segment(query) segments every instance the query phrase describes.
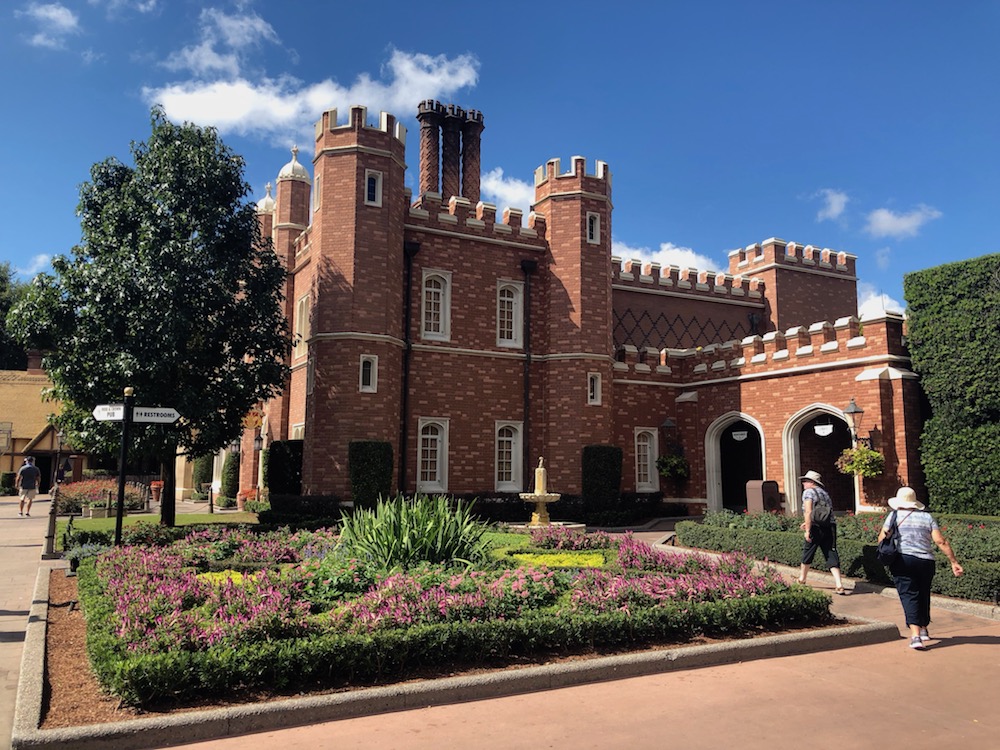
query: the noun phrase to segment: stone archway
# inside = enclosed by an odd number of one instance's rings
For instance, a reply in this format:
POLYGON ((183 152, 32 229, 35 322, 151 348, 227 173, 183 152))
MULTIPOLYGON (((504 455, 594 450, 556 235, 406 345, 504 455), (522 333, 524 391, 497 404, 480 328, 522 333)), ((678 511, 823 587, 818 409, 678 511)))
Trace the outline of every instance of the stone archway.
POLYGON ((706 432, 705 444, 706 456, 706 496, 708 510, 719 511, 726 508, 740 512, 746 508, 745 486, 748 480, 764 478, 765 456, 765 446, 760 423, 745 413, 732 411, 721 416, 712 423, 706 432))
POLYGON ((855 511, 857 507, 857 490, 853 477, 842 474, 836 469, 835 462, 843 450, 851 445, 850 432, 841 410, 828 404, 814 403, 793 414, 786 423, 783 433, 784 478, 787 513, 798 513, 801 509, 801 486, 799 478, 806 470, 818 471, 823 477, 824 484, 833 499, 834 509, 838 511, 855 511))

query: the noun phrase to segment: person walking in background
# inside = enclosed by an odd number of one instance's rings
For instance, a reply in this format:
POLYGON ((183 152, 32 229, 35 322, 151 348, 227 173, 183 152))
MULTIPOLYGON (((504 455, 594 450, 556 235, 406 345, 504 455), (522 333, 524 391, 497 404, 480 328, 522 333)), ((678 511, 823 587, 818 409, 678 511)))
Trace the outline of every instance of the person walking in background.
POLYGON ((821 475, 815 471, 809 471, 800 478, 804 490, 802 495, 804 520, 800 527, 804 532, 804 542, 798 583, 805 584, 809 572, 817 549, 821 550, 830 568, 834 581, 836 593, 840 595, 846 594, 842 581, 839 556, 836 545, 836 524, 833 512, 832 499, 823 486, 821 475))
POLYGON ((19 508, 19 516, 29 516, 32 503, 37 494, 41 473, 39 469, 35 466, 33 457, 27 456, 23 465, 18 472, 15 482, 15 486, 18 491, 20 499, 19 508))
POLYGON ((928 630, 930 619, 931 586, 936 569, 932 541, 950 560, 953 575, 957 577, 962 575, 964 571, 947 540, 942 534, 936 521, 923 504, 917 500, 915 491, 909 487, 902 487, 888 503, 893 512, 888 515, 878 537, 879 543, 887 536, 894 523, 899 535, 900 557, 889 569, 893 578, 910 632, 910 647, 919 650, 926 649, 926 642, 931 640, 928 630))

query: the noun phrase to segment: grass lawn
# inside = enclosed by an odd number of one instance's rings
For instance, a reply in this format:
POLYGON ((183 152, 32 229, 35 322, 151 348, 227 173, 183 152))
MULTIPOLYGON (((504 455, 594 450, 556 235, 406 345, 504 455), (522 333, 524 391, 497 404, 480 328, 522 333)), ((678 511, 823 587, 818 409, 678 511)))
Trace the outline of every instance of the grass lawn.
MULTIPOLYGON (((256 514, 248 512, 177 514, 175 518, 177 526, 215 523, 224 524, 249 523, 254 524, 259 523, 256 514)), ((114 532, 116 525, 115 517, 91 519, 74 517, 73 524, 75 529, 94 531, 104 530, 114 532)), ((152 524, 159 524, 159 516, 155 514, 126 515, 123 519, 123 526, 133 526, 141 523, 152 524)), ((62 551, 62 539, 68 523, 68 519, 59 519, 57 522, 55 542, 57 551, 62 551)))

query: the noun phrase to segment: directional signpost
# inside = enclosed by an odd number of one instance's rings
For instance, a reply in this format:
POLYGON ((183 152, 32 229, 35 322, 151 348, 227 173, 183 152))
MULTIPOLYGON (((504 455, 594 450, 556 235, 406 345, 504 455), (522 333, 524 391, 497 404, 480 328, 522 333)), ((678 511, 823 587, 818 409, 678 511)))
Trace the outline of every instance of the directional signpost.
POLYGON ((130 426, 133 422, 159 424, 172 424, 180 418, 180 414, 174 409, 169 407, 151 407, 133 406, 133 388, 125 388, 124 393, 125 398, 123 404, 102 404, 95 407, 93 417, 98 421, 122 422, 122 434, 119 469, 118 496, 116 519, 115 545, 119 546, 121 542, 124 509, 126 462, 130 426))

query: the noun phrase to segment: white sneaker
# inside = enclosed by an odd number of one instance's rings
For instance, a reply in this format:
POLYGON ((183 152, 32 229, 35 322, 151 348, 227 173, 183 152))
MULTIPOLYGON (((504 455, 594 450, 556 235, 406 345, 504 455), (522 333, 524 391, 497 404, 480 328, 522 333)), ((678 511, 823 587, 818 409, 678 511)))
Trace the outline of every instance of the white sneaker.
POLYGON ((921 628, 919 632, 919 637, 921 641, 926 642, 931 640, 927 628, 921 628))
POLYGON ((911 649, 924 650, 926 649, 926 647, 920 636, 914 636, 910 638, 910 643, 909 645, 911 649))

